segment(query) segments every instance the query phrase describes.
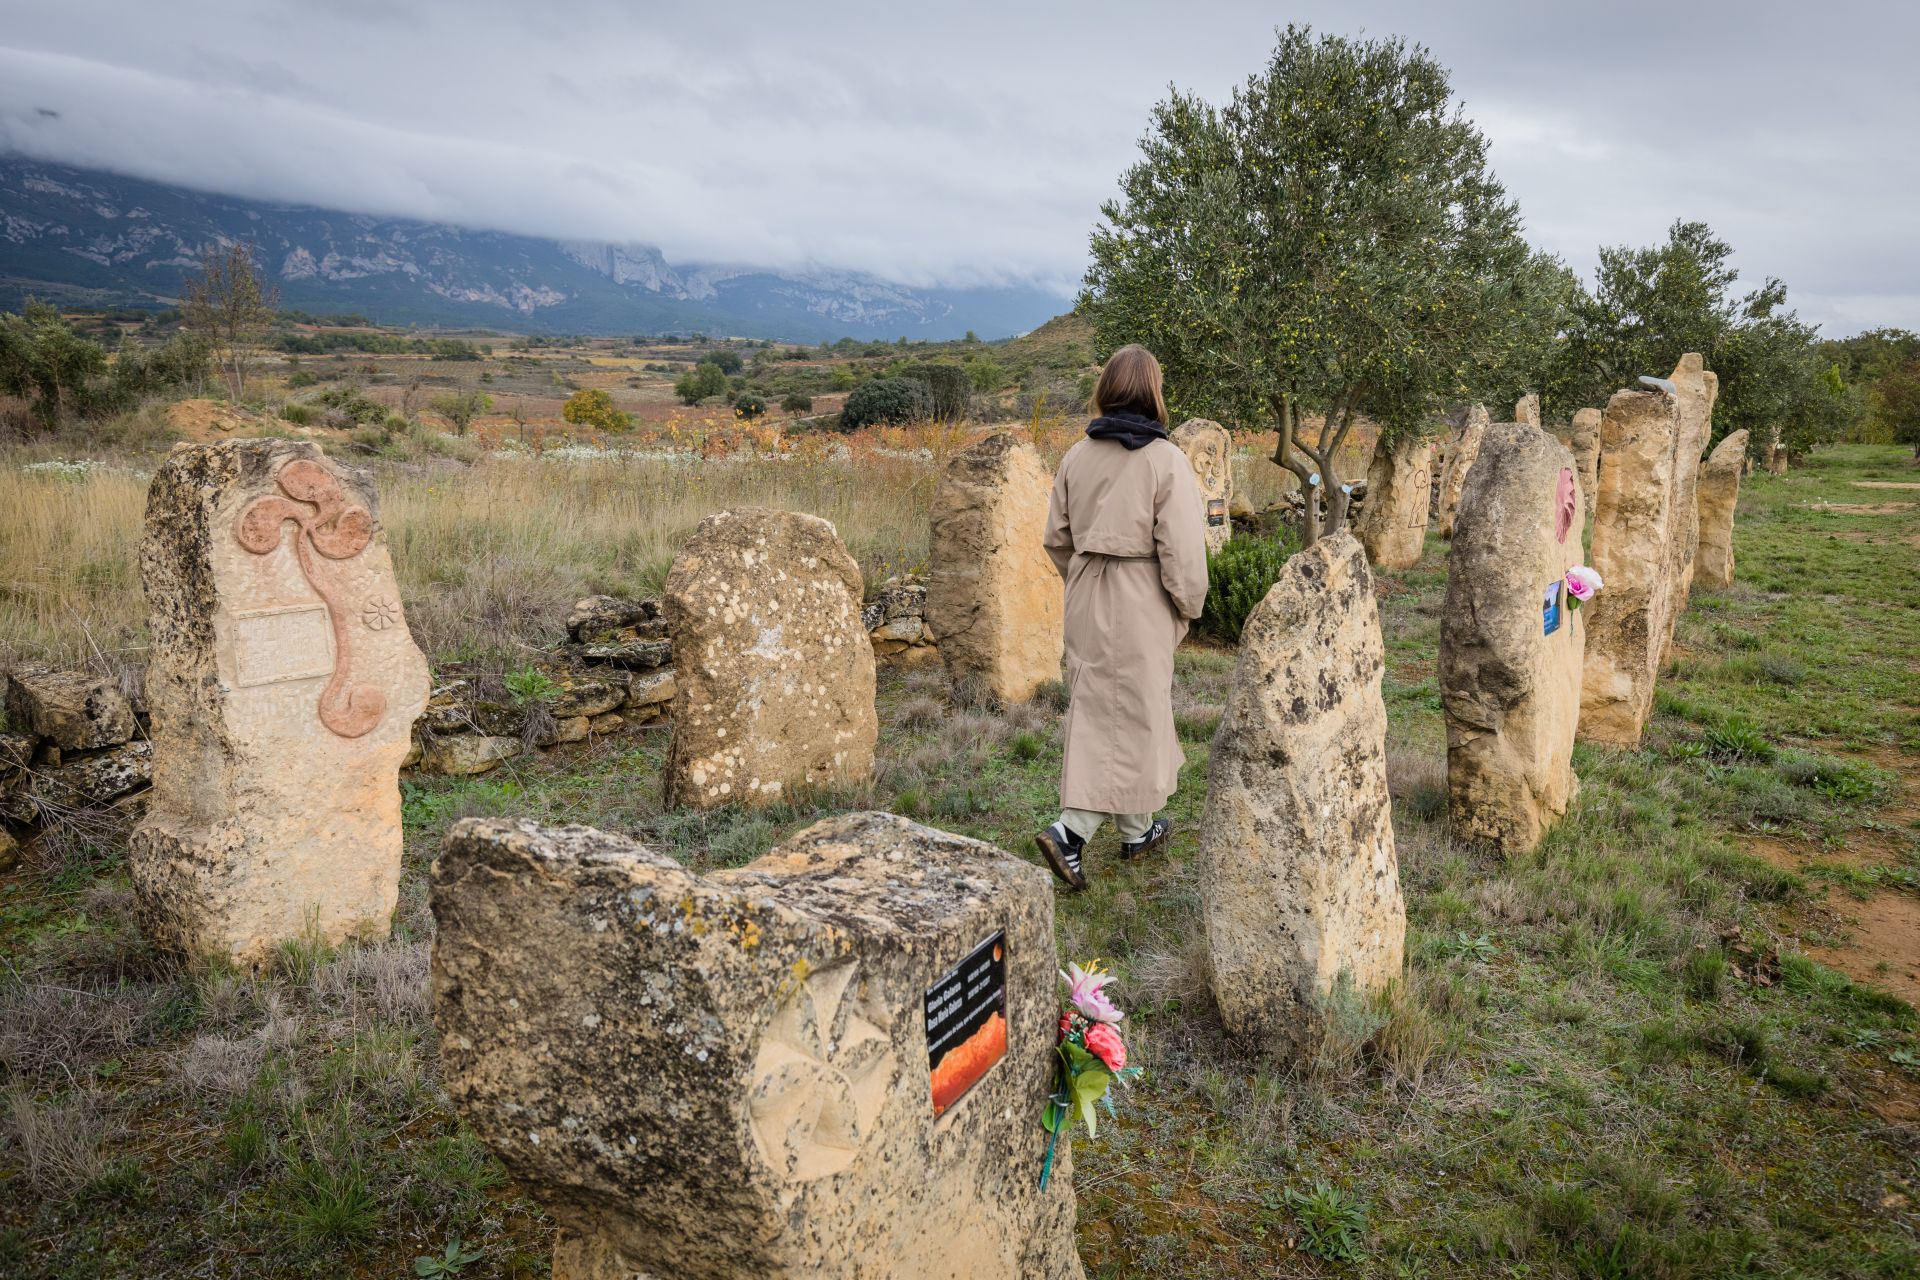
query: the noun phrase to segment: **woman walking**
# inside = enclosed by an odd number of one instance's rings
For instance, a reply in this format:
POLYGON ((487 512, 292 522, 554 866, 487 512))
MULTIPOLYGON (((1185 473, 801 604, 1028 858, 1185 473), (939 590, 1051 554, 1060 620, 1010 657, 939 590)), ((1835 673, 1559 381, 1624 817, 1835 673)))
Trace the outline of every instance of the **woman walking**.
POLYGON ((1061 817, 1035 838, 1052 871, 1075 891, 1087 888, 1082 855, 1088 841, 1109 817, 1121 835, 1121 858, 1132 859, 1164 845, 1173 828, 1154 814, 1175 790, 1183 756, 1175 730, 1171 703, 1174 650, 1202 609, 1207 589, 1204 522, 1196 481, 1184 452, 1169 440, 1160 364, 1146 348, 1130 345, 1112 353, 1095 388, 1088 437, 1067 451, 1054 482, 1044 544, 1065 580, 1065 647, 1070 703, 1065 722, 1061 817))

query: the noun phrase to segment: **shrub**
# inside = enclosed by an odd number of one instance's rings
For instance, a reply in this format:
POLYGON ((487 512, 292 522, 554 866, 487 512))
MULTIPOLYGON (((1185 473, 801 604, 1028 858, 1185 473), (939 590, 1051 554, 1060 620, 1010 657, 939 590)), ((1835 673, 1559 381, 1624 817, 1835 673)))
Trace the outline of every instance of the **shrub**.
POLYGON ((625 431, 632 425, 631 416, 617 409, 610 393, 600 389, 590 388, 574 392, 563 404, 562 417, 568 423, 591 426, 610 432, 625 431))
POLYGON ((312 420, 313 415, 311 409, 305 405, 290 403, 282 406, 280 413, 281 418, 295 425, 308 425, 312 420))
POLYGON ((806 413, 812 411, 813 403, 811 396, 797 392, 785 395, 779 404, 782 410, 791 413, 806 413))
POLYGON ((1289 557, 1298 549, 1297 535, 1284 529, 1271 536, 1230 539, 1219 551, 1208 554, 1208 593, 1198 629, 1223 641, 1237 644, 1248 616, 1269 591, 1289 557))
POLYGON ((904 370, 901 376, 922 383, 927 389, 930 416, 939 421, 956 421, 964 416, 973 386, 967 372, 959 367, 947 365, 926 365, 904 370))
POLYGON ((903 378, 878 378, 859 387, 850 394, 840 416, 841 430, 850 431, 873 425, 899 425, 926 419, 931 409, 927 388, 917 381, 903 378))
POLYGON ((766 403, 763 397, 757 392, 748 391, 740 393, 734 401, 734 410, 737 417, 750 420, 763 415, 766 411, 766 403))
POLYGON ((376 423, 385 418, 386 410, 384 406, 364 395, 357 387, 350 385, 338 385, 319 393, 311 403, 323 409, 326 425, 341 429, 346 429, 376 423))
POLYGON ((708 362, 703 362, 676 380, 674 386, 675 394, 687 405, 697 404, 700 400, 725 393, 729 389, 726 374, 718 365, 708 362))

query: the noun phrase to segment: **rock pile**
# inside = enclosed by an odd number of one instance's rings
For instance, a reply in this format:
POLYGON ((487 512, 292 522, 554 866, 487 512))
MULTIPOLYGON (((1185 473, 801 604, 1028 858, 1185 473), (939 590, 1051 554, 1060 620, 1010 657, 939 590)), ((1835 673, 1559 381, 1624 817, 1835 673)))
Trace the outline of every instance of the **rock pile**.
POLYGON ((119 682, 87 674, 24 664, 7 674, 3 687, 7 729, 0 732, 0 871, 14 865, 22 839, 41 821, 113 804, 135 803, 152 779, 152 745, 146 738, 144 708, 122 691, 119 682))

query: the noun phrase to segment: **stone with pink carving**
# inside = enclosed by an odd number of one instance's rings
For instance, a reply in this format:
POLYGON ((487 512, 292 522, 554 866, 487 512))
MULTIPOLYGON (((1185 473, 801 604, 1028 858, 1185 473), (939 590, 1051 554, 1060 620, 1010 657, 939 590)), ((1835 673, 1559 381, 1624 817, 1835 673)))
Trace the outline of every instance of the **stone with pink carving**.
POLYGON ((274 439, 177 446, 150 487, 141 562, 153 638, 148 679, 154 749, 154 790, 148 814, 133 836, 129 858, 143 926, 159 946, 176 953, 258 963, 282 941, 316 935, 328 941, 387 935, 396 900, 402 847, 398 772, 429 688, 426 662, 409 633, 369 478, 324 457, 316 445, 274 439))

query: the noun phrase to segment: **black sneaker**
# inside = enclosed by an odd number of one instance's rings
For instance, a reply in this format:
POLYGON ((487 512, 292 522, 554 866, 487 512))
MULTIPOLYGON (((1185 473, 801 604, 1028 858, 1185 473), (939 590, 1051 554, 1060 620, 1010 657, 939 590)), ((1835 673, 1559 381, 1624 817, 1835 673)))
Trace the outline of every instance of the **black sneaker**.
POLYGON ((1036 836, 1036 844, 1051 869, 1057 877, 1075 891, 1084 891, 1088 886, 1082 867, 1083 841, 1065 828, 1061 823, 1055 822, 1036 836))
POLYGON ((1156 850, 1165 844, 1172 834, 1173 829, 1171 823, 1164 819, 1156 819, 1146 834, 1140 840, 1129 842, 1123 841, 1120 846, 1120 855, 1123 860, 1131 860, 1156 850))

